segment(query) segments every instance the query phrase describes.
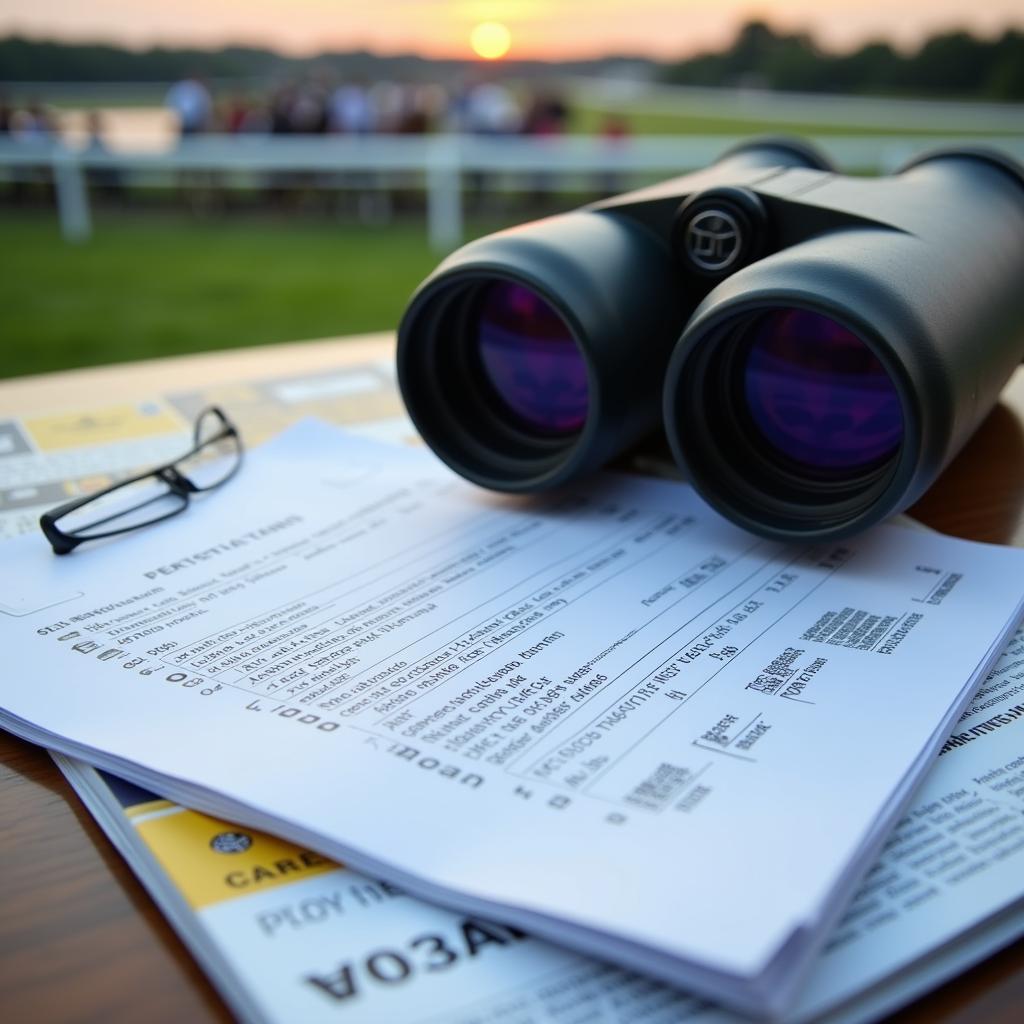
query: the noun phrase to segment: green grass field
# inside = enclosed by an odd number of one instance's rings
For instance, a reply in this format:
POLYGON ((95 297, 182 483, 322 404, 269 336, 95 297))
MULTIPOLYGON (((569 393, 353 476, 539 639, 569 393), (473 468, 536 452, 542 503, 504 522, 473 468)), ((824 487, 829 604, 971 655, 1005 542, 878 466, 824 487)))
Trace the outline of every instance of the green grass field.
MULTIPOLYGON (((318 221, 308 210, 294 218, 249 212, 192 217, 180 209, 153 210, 150 196, 145 208, 120 213, 98 212, 93 239, 84 245, 68 245, 60 237, 54 210, 4 211, 0 216, 0 242, 6 255, 5 272, 0 278, 0 301, 4 314, 4 357, 0 377, 149 357, 394 328, 414 287, 438 261, 427 245, 425 228, 420 220, 378 228, 362 227, 324 214, 318 221)), ((892 134, 914 136, 915 126, 876 130, 826 125, 791 125, 779 120, 712 116, 699 108, 675 109, 670 101, 635 102, 626 112, 634 134, 892 134)), ((598 130, 609 109, 583 95, 573 99, 572 129, 580 133, 598 130)), ((587 197, 562 196, 558 200, 568 207, 587 197)), ((509 208, 508 222, 526 219, 509 208)), ((475 234, 499 225, 476 225, 475 234)))
POLYGON ((419 223, 375 229, 327 220, 320 222, 229 217, 194 220, 183 214, 146 212, 97 215, 94 237, 86 244, 70 245, 60 237, 55 212, 43 210, 20 213, 6 210, 0 218, 0 246, 5 254, 5 273, 0 276, 0 307, 3 311, 4 357, 0 377, 127 360, 393 328, 413 288, 438 261, 427 245, 425 228, 419 223))
MULTIPOLYGON (((933 128, 910 125, 905 127, 881 126, 864 126, 823 122, 812 124, 775 119, 708 116, 692 111, 675 112, 647 107, 639 103, 624 113, 633 135, 727 135, 758 136, 769 135, 845 137, 866 135, 904 138, 950 134, 960 136, 974 134, 970 129, 947 133, 933 128)), ((596 103, 577 102, 573 108, 571 126, 574 133, 591 134, 599 132, 606 116, 618 112, 613 108, 596 103)), ((987 135, 994 133, 980 128, 978 134, 987 135)))

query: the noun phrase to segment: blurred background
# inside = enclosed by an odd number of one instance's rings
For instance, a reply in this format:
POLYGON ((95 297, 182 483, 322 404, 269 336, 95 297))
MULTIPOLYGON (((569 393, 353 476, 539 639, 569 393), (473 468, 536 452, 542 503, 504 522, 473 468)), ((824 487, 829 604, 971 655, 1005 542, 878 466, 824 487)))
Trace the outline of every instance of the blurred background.
POLYGON ((843 169, 855 173, 888 172, 922 149, 957 143, 996 145, 1024 160, 1024 7, 1019 0, 989 0, 973 8, 953 0, 503 0, 253 0, 249 2, 151 4, 128 0, 0 0, 0 307, 3 311, 3 376, 206 350, 394 328, 411 291, 444 253, 472 236, 702 166, 741 137, 792 132, 816 141, 843 169))

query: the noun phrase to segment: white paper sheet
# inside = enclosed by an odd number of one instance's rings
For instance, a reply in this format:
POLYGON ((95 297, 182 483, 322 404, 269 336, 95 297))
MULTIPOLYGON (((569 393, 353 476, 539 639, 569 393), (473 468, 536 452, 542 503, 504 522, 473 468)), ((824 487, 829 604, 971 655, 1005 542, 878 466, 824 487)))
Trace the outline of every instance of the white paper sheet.
POLYGON ((0 688, 8 726, 191 803, 275 829, 430 896, 482 911, 751 1009, 776 1008, 790 995, 845 897, 1020 612, 1023 553, 885 527, 845 544, 800 550, 757 540, 722 521, 680 485, 623 479, 541 503, 482 495, 414 457, 373 454, 324 428, 306 427, 267 446, 229 487, 175 522, 57 559, 29 541, 8 545, 0 639, 14 655, 0 688))

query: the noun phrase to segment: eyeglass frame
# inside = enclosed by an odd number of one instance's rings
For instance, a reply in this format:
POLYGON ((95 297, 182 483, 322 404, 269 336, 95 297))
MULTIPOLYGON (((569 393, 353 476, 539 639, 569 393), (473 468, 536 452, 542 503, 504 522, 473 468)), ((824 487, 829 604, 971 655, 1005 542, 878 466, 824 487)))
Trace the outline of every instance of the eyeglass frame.
MULTIPOLYGON (((244 454, 244 445, 238 428, 219 406, 207 406, 197 415, 193 429, 193 448, 175 459, 129 478, 117 482, 101 490, 76 498, 41 515, 38 524, 56 555, 68 554, 84 543, 124 534, 159 523, 182 513, 189 507, 192 495, 217 489, 230 480, 240 469, 244 454), (150 479, 164 483, 171 494, 183 500, 178 507, 151 520, 107 532, 78 537, 61 530, 56 524, 60 519, 90 503, 126 487, 150 479), (238 450, 235 464, 225 476, 215 483, 204 487, 196 484, 177 468, 178 464, 196 455, 205 448, 229 437, 236 441, 238 450), (204 418, 212 412, 221 422, 222 428, 208 439, 199 442, 199 431, 204 418)), ((115 518, 133 510, 129 509, 109 517, 115 518)), ((103 524, 102 518, 95 525, 103 524)))

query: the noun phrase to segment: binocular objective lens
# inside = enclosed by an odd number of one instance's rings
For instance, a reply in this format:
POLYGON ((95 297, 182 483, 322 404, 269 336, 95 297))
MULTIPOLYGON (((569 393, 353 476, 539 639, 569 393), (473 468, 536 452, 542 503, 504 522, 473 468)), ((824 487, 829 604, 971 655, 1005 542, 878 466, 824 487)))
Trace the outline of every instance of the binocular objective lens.
POLYGON ((802 472, 827 477, 869 470, 895 454, 902 440, 904 427, 899 396, 890 376, 869 347, 851 331, 824 315, 800 309, 777 309, 762 315, 749 329, 745 358, 741 362, 742 394, 753 425, 767 445, 786 460, 796 463, 802 472))
POLYGON ((586 364, 579 346, 564 319, 538 294, 525 286, 508 281, 497 281, 486 286, 480 295, 476 313, 477 349, 484 375, 496 395, 523 428, 550 435, 563 435, 577 432, 586 420, 589 402, 586 364))

